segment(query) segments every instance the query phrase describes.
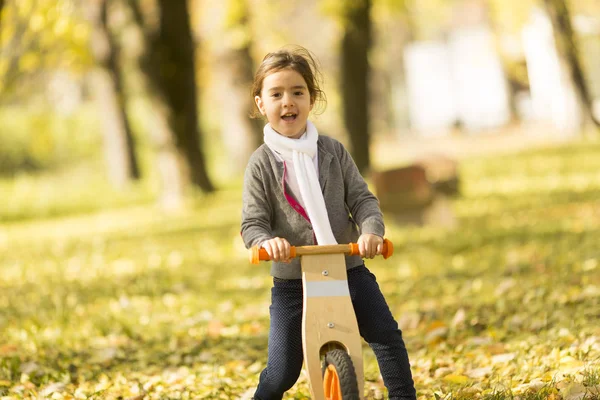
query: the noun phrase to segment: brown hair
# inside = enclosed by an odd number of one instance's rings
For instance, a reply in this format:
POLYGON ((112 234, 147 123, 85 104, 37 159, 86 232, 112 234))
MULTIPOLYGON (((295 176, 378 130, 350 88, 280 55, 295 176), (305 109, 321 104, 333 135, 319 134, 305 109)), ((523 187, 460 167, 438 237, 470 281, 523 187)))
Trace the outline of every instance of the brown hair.
MULTIPOLYGON (((314 110, 321 112, 325 108, 327 100, 325 94, 320 86, 322 82, 322 76, 315 58, 311 54, 308 50, 300 46, 296 46, 288 49, 281 49, 275 52, 269 53, 264 57, 254 77, 252 89, 252 97, 261 96, 263 81, 269 74, 277 72, 287 68, 291 69, 299 73, 305 79, 310 96, 311 104, 315 105, 314 110)), ((262 116, 256 107, 251 116, 255 118, 262 116)))

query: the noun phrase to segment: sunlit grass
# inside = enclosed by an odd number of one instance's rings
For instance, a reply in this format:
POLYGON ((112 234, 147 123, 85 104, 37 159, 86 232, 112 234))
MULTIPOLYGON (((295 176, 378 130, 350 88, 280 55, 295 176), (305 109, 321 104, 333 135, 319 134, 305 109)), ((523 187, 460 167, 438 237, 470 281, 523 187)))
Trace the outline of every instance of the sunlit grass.
POLYGON ((110 183, 103 174, 104 166, 99 162, 83 166, 51 173, 29 174, 19 174, 13 177, 0 177, 0 196, 2 203, 0 210, 0 222, 20 221, 26 219, 55 217, 80 213, 88 213, 107 208, 123 207, 138 204, 146 204, 152 202, 155 190, 148 182, 134 184, 123 190, 116 190, 110 183))
MULTIPOLYGON (((155 205, 152 188, 143 185, 121 195, 83 173, 68 186, 61 176, 21 177, 19 182, 1 181, 0 190, 14 196, 0 212, 0 396, 11 398, 178 398, 233 399, 255 385, 266 360, 270 281, 267 264, 250 266, 239 235, 241 196, 238 182, 214 194, 204 195, 179 214, 165 214, 155 205), (67 186, 81 195, 63 197, 67 186)), ((600 347, 600 250, 600 181, 600 145, 584 143, 561 148, 466 160, 460 167, 464 194, 452 202, 460 224, 453 232, 434 226, 420 228, 400 226, 388 220, 388 236, 395 242, 396 253, 392 259, 369 262, 404 332, 419 394, 422 398, 559 399, 584 387, 591 399, 599 385, 600 347)), ((373 353, 365 346, 365 373, 370 399, 385 395, 373 353)), ((304 375, 286 398, 308 397, 308 386, 304 375)))

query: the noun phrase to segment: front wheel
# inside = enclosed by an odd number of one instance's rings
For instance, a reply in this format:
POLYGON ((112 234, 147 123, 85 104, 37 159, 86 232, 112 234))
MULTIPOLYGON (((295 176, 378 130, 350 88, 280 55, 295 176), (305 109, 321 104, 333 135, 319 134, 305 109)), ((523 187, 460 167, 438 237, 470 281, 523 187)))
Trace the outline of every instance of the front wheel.
POLYGON ((338 349, 329 351, 325 354, 323 366, 323 379, 324 391, 326 400, 360 400, 357 378, 351 358, 346 351, 338 349))

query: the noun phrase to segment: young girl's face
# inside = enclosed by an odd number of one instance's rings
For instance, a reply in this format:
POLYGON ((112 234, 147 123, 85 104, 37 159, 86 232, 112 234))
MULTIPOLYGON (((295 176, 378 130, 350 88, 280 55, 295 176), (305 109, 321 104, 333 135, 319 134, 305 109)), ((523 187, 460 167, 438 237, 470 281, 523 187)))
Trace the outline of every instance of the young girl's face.
POLYGON ((290 68, 287 68, 267 75, 264 79, 260 96, 255 97, 256 104, 262 115, 266 117, 272 128, 277 132, 285 137, 297 139, 305 132, 308 116, 313 106, 307 86, 305 81, 301 74, 290 68))

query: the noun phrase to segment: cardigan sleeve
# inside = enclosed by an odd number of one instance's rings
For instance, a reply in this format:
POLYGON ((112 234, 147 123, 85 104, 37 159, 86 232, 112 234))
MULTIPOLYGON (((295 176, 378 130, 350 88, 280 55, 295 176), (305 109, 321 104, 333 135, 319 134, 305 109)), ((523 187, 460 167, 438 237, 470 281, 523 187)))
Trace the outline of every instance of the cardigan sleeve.
POLYGON ((383 220, 383 216, 379 206, 379 202, 375 195, 370 191, 367 184, 358 169, 354 161, 351 156, 342 144, 338 142, 338 155, 342 169, 344 178, 345 196, 345 201, 350 211, 352 217, 359 227, 361 234, 367 233, 377 235, 383 237, 385 233, 385 226, 383 220))
POLYGON ((245 172, 242 197, 241 235, 246 247, 250 248, 255 245, 260 245, 265 241, 273 238, 271 226, 271 220, 272 210, 269 201, 269 197, 265 185, 269 183, 264 181, 258 164, 254 156, 249 162, 245 172))

